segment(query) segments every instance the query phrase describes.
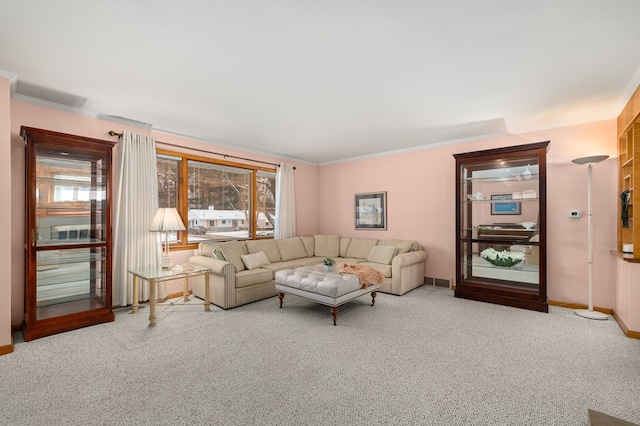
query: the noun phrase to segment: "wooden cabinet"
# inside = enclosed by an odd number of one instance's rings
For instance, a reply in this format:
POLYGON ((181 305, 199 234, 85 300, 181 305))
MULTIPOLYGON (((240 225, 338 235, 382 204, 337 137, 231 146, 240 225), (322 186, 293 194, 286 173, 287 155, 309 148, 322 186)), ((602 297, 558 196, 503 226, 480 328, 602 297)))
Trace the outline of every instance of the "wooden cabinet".
POLYGON ((616 306, 614 312, 614 317, 627 337, 640 338, 640 289, 637 278, 640 273, 640 211, 636 211, 635 207, 640 201, 640 144, 640 86, 626 105, 617 119, 618 147, 618 187, 619 191, 618 206, 618 236, 617 247, 613 254, 616 259, 616 306), (628 194, 627 202, 623 204, 623 197, 628 194), (624 248, 633 248, 630 250, 624 248))
POLYGON ((454 155, 456 162, 456 297, 506 305, 539 311, 548 312, 546 281, 546 156, 549 145, 549 141, 517 146, 458 154, 454 155))
POLYGON ((634 206, 640 202, 640 192, 634 188, 640 188, 640 115, 625 128, 619 129, 618 148, 618 163, 620 200, 618 211, 618 251, 631 254, 633 258, 640 258, 640 221, 635 221, 635 215, 634 206), (622 250, 630 245, 632 245, 632 250, 622 250))
POLYGON ((23 334, 26 341, 57 333, 113 320, 111 285, 111 216, 110 211, 112 142, 92 139, 44 130, 22 127, 21 134, 26 143, 25 300, 25 316, 23 324, 23 334))

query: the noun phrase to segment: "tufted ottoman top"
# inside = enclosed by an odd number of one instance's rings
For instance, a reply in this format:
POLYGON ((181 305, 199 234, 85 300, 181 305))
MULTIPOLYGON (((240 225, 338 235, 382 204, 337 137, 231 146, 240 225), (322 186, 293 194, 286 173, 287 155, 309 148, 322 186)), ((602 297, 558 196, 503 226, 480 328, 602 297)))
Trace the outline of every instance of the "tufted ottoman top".
POLYGON ((276 284, 299 289, 305 291, 334 298, 336 298, 351 292, 361 289, 362 287, 357 276, 352 274, 342 274, 335 272, 326 272, 316 267, 303 267, 293 270, 287 270, 277 271, 275 275, 276 284))

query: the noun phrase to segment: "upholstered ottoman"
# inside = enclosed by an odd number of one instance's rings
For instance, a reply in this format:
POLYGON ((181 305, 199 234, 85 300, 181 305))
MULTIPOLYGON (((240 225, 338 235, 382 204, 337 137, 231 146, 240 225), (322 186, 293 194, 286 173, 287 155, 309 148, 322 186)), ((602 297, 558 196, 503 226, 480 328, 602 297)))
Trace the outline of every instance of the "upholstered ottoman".
POLYGON ((314 267, 303 267, 292 270, 283 270, 275 273, 276 288, 280 302, 280 307, 282 309, 284 294, 292 294, 330 307, 334 325, 336 325, 338 307, 364 294, 371 294, 372 300, 371 306, 375 305, 375 298, 380 285, 374 284, 363 285, 355 274, 343 274, 335 272, 325 272, 321 265, 314 267))

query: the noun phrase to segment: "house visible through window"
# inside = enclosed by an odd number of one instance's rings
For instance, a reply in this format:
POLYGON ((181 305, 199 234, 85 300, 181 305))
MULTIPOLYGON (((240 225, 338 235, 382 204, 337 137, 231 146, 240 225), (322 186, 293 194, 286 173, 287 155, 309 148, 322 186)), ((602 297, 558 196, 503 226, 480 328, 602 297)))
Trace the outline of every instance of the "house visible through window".
POLYGON ((202 241, 262 238, 272 238, 274 229, 275 205, 275 171, 261 167, 251 166, 161 150, 158 150, 157 162, 159 207, 177 207, 188 230, 169 236, 170 242, 181 245, 194 244, 202 241))
POLYGON ((68 184, 56 184, 54 188, 54 202, 73 202, 84 201, 88 202, 90 199, 90 183, 91 181, 89 176, 77 176, 55 175, 54 177, 57 182, 68 182, 68 184))

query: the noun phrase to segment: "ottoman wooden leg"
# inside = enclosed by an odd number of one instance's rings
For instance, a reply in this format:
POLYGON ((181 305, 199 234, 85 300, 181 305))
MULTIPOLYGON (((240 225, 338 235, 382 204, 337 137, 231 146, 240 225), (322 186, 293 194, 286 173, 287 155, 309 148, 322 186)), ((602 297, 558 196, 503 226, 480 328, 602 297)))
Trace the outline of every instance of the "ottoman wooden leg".
POLYGON ((375 299, 377 295, 377 292, 373 292, 371 293, 372 301, 371 305, 372 307, 375 303, 375 299))
POLYGON ((280 305, 279 307, 281 308, 283 303, 284 293, 280 292, 278 293, 279 301, 279 305, 280 305))
POLYGON ((332 315, 333 319, 333 323, 334 327, 336 325, 336 321, 337 317, 338 309, 337 307, 331 307, 330 311, 332 315))

